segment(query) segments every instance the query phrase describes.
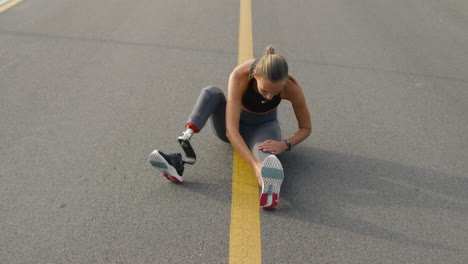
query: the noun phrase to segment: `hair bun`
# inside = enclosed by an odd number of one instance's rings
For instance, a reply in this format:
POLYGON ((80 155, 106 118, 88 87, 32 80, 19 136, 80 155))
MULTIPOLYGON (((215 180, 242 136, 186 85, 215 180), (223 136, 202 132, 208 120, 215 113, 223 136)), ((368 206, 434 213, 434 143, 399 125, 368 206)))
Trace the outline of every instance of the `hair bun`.
POLYGON ((268 55, 275 54, 275 50, 272 45, 270 45, 266 47, 265 51, 265 55, 268 55))

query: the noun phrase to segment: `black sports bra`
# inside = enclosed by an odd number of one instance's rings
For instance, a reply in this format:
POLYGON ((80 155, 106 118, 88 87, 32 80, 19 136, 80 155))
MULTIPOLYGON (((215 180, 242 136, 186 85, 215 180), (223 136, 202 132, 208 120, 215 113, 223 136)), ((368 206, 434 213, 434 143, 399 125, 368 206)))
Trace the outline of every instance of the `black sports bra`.
POLYGON ((242 106, 248 110, 257 113, 264 113, 269 111, 275 108, 280 104, 281 100, 281 94, 275 95, 271 100, 267 100, 255 90, 254 85, 257 82, 253 75, 254 70, 259 59, 256 59, 252 65, 250 71, 249 80, 247 89, 243 95, 242 100, 242 106))

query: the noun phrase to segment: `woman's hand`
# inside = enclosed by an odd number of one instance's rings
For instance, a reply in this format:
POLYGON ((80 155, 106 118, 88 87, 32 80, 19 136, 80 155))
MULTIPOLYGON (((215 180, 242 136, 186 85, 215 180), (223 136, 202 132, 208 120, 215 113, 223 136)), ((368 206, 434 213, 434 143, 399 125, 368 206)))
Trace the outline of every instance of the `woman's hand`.
POLYGON ((255 172, 258 183, 260 187, 263 187, 263 181, 261 175, 261 171, 262 163, 258 162, 257 162, 254 167, 255 172))
POLYGON ((284 141, 267 140, 262 143, 262 144, 258 146, 258 150, 260 150, 264 152, 269 152, 275 155, 278 155, 288 149, 286 142, 284 141))

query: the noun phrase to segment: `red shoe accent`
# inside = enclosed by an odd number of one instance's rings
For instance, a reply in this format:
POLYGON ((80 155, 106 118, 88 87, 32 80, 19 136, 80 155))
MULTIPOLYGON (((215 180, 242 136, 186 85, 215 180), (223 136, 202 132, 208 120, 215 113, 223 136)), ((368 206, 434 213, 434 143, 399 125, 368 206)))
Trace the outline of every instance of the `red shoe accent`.
POLYGON ((182 183, 182 181, 181 181, 175 177, 173 176, 171 176, 172 180, 173 181, 177 183, 182 183))
POLYGON ((168 175, 163 173, 163 176, 167 179, 172 181, 169 177, 168 175))
POLYGON ((266 193, 262 193, 260 197, 260 206, 262 206, 266 205, 268 197, 268 194, 266 193))
POLYGON ((267 210, 276 210, 278 205, 278 195, 277 193, 273 193, 272 196, 273 200, 271 205, 263 207, 262 208, 262 209, 267 210))
POLYGON ((200 131, 199 128, 194 125, 195 124, 188 123, 187 125, 186 123, 186 128, 190 128, 191 129, 196 133, 198 133, 200 131))
POLYGON ((166 179, 167 179, 176 183, 182 183, 182 181, 181 181, 174 176, 165 174, 164 172, 163 175, 166 179))

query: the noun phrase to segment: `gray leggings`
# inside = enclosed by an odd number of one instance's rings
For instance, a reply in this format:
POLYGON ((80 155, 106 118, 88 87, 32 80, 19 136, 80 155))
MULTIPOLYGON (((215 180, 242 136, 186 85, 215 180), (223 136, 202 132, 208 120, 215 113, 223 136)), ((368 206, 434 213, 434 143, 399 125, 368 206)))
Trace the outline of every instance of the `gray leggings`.
MULTIPOLYGON (((223 141, 229 142, 226 136, 226 122, 225 118, 226 106, 226 101, 225 96, 222 90, 214 86, 210 86, 203 89, 189 118, 187 122, 193 124, 201 131, 209 117, 211 122, 211 126, 214 134, 223 141)), ((239 131, 244 140, 249 147, 256 158, 261 162, 271 153, 264 152, 257 149, 257 146, 267 140, 275 140, 280 141, 282 137, 276 110, 264 115, 259 115, 248 113, 242 110, 240 117, 239 131)))

